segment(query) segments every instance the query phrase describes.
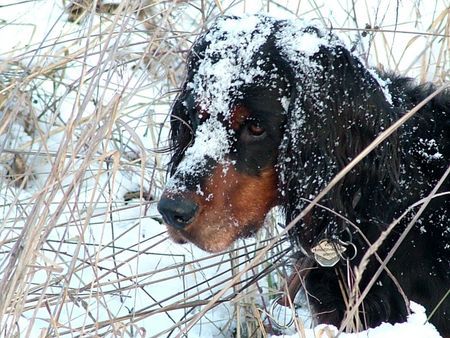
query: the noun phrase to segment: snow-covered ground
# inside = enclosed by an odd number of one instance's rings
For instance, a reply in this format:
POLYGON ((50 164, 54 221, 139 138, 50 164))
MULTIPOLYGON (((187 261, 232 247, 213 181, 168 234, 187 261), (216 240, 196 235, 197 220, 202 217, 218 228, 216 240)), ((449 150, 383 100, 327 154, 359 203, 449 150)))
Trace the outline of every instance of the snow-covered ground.
MULTIPOLYGON (((181 336, 181 332, 219 290, 228 288, 220 303, 206 313, 188 333, 187 337, 218 337, 247 336, 262 324, 257 320, 269 321, 268 308, 282 287, 280 275, 286 271, 276 265, 280 258, 285 259, 287 243, 281 243, 268 254, 267 259, 240 277, 241 284, 232 285, 231 280, 265 245, 264 238, 273 236, 276 230, 267 228, 256 239, 238 242, 234 251, 219 255, 207 254, 189 245, 175 245, 169 241, 154 206, 165 181, 166 154, 154 151, 167 145, 167 113, 182 75, 182 61, 204 20, 219 14, 218 3, 227 15, 267 10, 274 16, 319 18, 328 27, 332 27, 349 44, 359 40, 361 56, 369 55, 368 63, 431 80, 437 80, 445 70, 441 68, 439 36, 420 34, 426 32, 442 33, 441 17, 446 2, 406 4, 397 9, 397 1, 382 1, 373 6, 357 1, 354 8, 345 2, 258 1, 222 1, 192 2, 166 2, 144 1, 146 8, 139 8, 138 1, 98 1, 97 15, 83 15, 81 8, 69 22, 69 10, 62 8, 62 2, 50 0, 6 1, 0 3, 0 216, 0 323, 2 336, 92 336, 99 335, 133 337, 181 336), (375 29, 398 30, 404 33, 380 32, 363 36, 351 29, 367 25, 375 29), (241 290, 256 275, 272 268, 271 273, 241 290), (358 13, 356 22, 350 19, 349 10, 358 13), (128 15, 116 15, 114 11, 122 11, 128 15)), ((383 326, 358 334, 341 334, 340 337, 439 337, 420 306, 412 305, 413 313, 407 323, 383 326)), ((321 326, 311 329, 307 310, 299 309, 299 322, 283 330, 287 337, 302 325, 306 337, 334 337, 336 328, 321 326)), ((84 7, 92 1, 75 1, 84 7)))

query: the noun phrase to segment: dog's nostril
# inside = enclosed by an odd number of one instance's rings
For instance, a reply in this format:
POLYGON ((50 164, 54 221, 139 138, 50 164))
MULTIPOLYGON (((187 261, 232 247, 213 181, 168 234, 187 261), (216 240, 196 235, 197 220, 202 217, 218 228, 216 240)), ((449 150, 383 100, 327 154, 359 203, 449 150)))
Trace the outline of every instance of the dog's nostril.
POLYGON ((180 196, 170 197, 165 197, 163 196, 159 202, 157 206, 158 210, 161 214, 165 222, 170 226, 172 226, 180 230, 190 224, 196 213, 198 209, 198 207, 196 203, 189 199, 184 198, 180 196))

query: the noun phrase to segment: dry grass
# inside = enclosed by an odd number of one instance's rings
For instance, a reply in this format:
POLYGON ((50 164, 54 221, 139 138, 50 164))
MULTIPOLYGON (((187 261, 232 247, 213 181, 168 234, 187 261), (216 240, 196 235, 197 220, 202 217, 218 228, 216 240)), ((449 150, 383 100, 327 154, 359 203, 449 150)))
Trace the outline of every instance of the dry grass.
MULTIPOLYGON (((388 10, 350 1, 344 2, 330 15, 326 2, 266 1, 119 1, 82 0, 58 2, 30 0, 0 6, 0 29, 6 35, 20 28, 26 30, 26 39, 22 36, 0 55, 0 325, 0 335, 7 337, 99 336, 154 337, 165 335, 180 336, 196 324, 194 334, 210 336, 204 331, 214 325, 224 336, 265 337, 267 327, 276 325, 271 319, 270 302, 283 287, 288 246, 272 227, 256 241, 242 242, 224 255, 205 255, 190 247, 180 248, 169 243, 155 211, 155 203, 164 184, 166 154, 154 151, 167 146, 167 111, 181 81, 186 53, 199 31, 217 15, 260 4, 262 11, 321 18, 326 25, 353 41, 358 41, 357 51, 369 63, 443 84, 450 80, 450 8, 438 7, 430 22, 421 22, 421 4, 410 7, 406 16, 401 7, 397 22, 388 13, 397 9, 393 0, 388 10), (29 14, 19 14, 31 4, 41 20, 37 26, 29 14), (11 10, 18 13, 17 20, 12 20, 11 10), (30 23, 20 21, 28 15, 30 23)), ((303 323, 296 319, 294 326, 298 332, 303 332, 303 323)), ((350 309, 356 309, 360 298, 355 294, 350 309)))

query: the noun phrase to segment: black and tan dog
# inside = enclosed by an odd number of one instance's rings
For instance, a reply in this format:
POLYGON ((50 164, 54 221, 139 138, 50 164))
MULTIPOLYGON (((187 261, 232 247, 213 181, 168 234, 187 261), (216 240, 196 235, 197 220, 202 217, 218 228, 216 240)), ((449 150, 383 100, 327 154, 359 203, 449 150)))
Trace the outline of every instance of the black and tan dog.
MULTIPOLYGON (((173 240, 180 243, 191 242, 210 253, 225 250, 238 238, 252 235, 261 227, 269 210, 278 205, 284 209, 287 224, 296 217, 332 178, 380 134, 435 90, 431 85, 416 86, 412 79, 370 71, 337 37, 327 31, 302 21, 277 20, 264 16, 222 17, 194 44, 188 60, 187 77, 171 112, 171 138, 174 148, 168 185, 158 205, 173 240)), ((450 165, 450 99, 448 91, 435 97, 391 136, 354 167, 290 233, 291 241, 307 255, 312 255, 312 249, 324 241, 336 248, 349 244, 349 253, 332 267, 317 266, 307 275, 305 287, 318 321, 339 325, 347 309, 345 299, 352 290, 343 290, 342 285, 348 285, 347 278, 369 247, 394 220, 401 219, 370 261, 358 289, 364 290, 384 259, 438 182, 443 178, 437 193, 426 206, 384 270, 365 298, 359 314, 365 326, 372 327, 382 322, 403 322, 408 314, 404 296, 425 306, 429 312, 437 308, 431 320, 443 335, 450 336, 449 298, 443 299, 450 288, 450 194, 450 178, 444 176, 450 165)))

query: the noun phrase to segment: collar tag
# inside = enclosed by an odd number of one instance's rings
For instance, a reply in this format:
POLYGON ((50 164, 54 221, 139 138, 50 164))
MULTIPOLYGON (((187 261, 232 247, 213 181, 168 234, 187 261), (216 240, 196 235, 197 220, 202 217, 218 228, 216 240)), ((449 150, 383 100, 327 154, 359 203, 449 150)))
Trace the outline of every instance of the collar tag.
POLYGON ((346 247, 339 243, 333 242, 327 239, 324 239, 319 242, 320 243, 311 249, 311 250, 314 255, 314 258, 319 265, 323 267, 332 267, 336 265, 339 261, 342 256, 342 254, 346 251, 346 247))

